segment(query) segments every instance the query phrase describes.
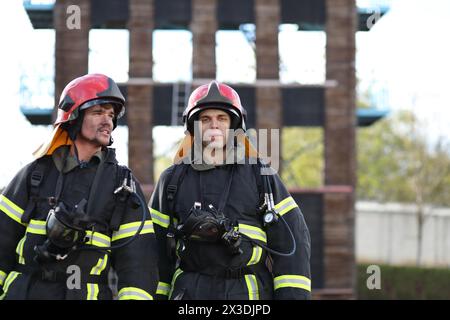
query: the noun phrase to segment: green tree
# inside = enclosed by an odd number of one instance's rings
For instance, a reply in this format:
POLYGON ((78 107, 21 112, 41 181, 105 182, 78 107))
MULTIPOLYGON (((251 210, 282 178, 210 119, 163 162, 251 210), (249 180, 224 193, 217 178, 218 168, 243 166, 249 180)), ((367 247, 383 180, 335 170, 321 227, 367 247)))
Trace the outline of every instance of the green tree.
POLYGON ((323 172, 324 168, 323 149, 323 129, 318 128, 285 127, 282 131, 282 178, 287 187, 320 187, 323 183, 323 172))
POLYGON ((359 129, 358 140, 358 187, 357 195, 358 199, 365 199, 376 200, 381 202, 392 201, 414 203, 416 207, 417 227, 417 265, 421 264, 423 228, 427 214, 427 208, 438 205, 450 206, 450 199, 448 195, 450 191, 450 147, 442 138, 433 143, 429 141, 424 134, 426 127, 410 112, 403 111, 383 120, 369 128, 359 129))
POLYGON ((442 138, 433 143, 426 139, 423 126, 411 112, 400 112, 382 120, 370 127, 358 129, 358 182, 357 195, 359 199, 377 200, 382 202, 391 201, 450 206, 450 199, 447 194, 450 175, 450 147, 442 138))
MULTIPOLYGON (((410 112, 402 111, 393 114, 369 127, 357 128, 357 154, 358 166, 357 199, 372 200, 382 202, 395 202, 412 203, 416 204, 417 230, 417 264, 420 264, 422 253, 423 226, 429 210, 434 206, 450 206, 450 143, 442 138, 433 142, 425 137, 426 126, 410 112)), ((321 128, 308 129, 298 128, 284 128, 282 132, 282 178, 288 187, 316 187, 323 184, 323 132, 321 128)))

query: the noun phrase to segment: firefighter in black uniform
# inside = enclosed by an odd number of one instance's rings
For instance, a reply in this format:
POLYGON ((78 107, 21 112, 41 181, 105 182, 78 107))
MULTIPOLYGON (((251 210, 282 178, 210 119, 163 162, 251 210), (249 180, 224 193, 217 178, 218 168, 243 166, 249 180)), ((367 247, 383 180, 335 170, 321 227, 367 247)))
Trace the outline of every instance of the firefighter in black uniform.
POLYGON ((309 299, 311 290, 310 271, 310 235, 300 208, 288 192, 277 174, 257 156, 256 152, 248 138, 240 139, 245 131, 245 111, 236 92, 230 86, 214 81, 193 91, 183 115, 186 127, 186 136, 180 146, 173 165, 163 172, 154 191, 149 204, 158 244, 160 278, 156 294, 158 299, 188 300, 207 299, 221 300, 294 299, 309 299), (239 134, 234 134, 228 129, 238 129, 239 134))
POLYGON ((3 299, 129 299, 153 299, 158 282, 156 244, 152 221, 140 187, 127 167, 118 165, 114 149, 106 147, 112 143, 111 134, 125 110, 124 105, 125 101, 116 83, 110 78, 101 74, 89 74, 72 80, 65 88, 61 95, 55 127, 50 140, 33 153, 37 159, 23 168, 8 185, 0 197, 0 293, 3 299), (117 274, 117 297, 113 296, 114 285, 108 282, 108 275, 111 269, 117 274))

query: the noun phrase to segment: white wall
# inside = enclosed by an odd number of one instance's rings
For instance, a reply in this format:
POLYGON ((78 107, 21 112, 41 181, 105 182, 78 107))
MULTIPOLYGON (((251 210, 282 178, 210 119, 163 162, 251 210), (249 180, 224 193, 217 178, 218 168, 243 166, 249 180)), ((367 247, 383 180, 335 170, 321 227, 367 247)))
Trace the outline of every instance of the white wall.
MULTIPOLYGON (((383 204, 372 202, 362 202, 356 202, 356 257, 359 262, 373 262, 402 265, 412 265, 416 264, 417 240, 417 220, 414 205, 410 205, 391 203, 383 204)), ((425 210, 426 218, 423 228, 422 257, 422 264, 428 266, 450 267, 450 208, 427 208, 425 210)))

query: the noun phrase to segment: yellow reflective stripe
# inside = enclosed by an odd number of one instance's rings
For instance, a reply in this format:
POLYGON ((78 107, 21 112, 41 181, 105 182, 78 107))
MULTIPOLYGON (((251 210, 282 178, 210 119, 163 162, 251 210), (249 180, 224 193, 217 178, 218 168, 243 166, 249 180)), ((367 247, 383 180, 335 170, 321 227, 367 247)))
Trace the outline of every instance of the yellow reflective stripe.
POLYGON ((17 277, 17 276, 21 274, 20 272, 13 271, 9 273, 5 281, 4 287, 3 289, 4 293, 8 293, 7 292, 10 286, 17 277))
POLYGON ((3 286, 5 280, 7 276, 7 275, 4 271, 0 270, 0 286, 3 286))
POLYGON ((267 237, 265 232, 261 229, 257 227, 249 225, 239 223, 238 229, 239 231, 240 232, 253 239, 261 241, 265 243, 267 242, 267 237))
POLYGON ((98 284, 88 283, 87 284, 87 300, 98 300, 99 287, 98 284))
POLYGON ((27 227, 26 232, 34 234, 45 235, 46 235, 46 221, 42 220, 30 220, 30 222, 27 227))
POLYGON ((173 291, 175 282, 179 275, 183 273, 183 270, 181 269, 177 269, 174 273, 173 278, 172 276, 171 288, 169 294, 169 299, 171 298, 173 291))
POLYGON ((277 209, 287 203, 293 200, 294 199, 290 196, 286 198, 281 201, 277 204, 275 205, 275 209, 277 209))
POLYGON ((298 206, 295 202, 294 204, 292 204, 282 209, 284 210, 282 210, 277 213, 281 216, 287 213, 298 206))
POLYGON ((259 300, 259 293, 257 281, 255 275, 245 275, 245 281, 247 286, 249 298, 249 300, 259 300))
POLYGON ((87 230, 89 231, 86 231, 86 236, 89 240, 85 243, 87 244, 100 247, 109 247, 111 242, 110 237, 98 232, 92 232, 91 230, 87 230))
POLYGON ((252 265, 256 264, 260 261, 262 254, 262 248, 258 246, 254 245, 256 246, 253 246, 252 255, 247 265, 252 265))
POLYGON ((311 280, 308 278, 303 276, 297 275, 283 275, 274 278, 274 288, 275 290, 286 287, 290 287, 299 288, 303 289, 307 291, 311 291, 311 280))
POLYGON ((166 215, 152 208, 149 208, 153 222, 164 228, 168 228, 170 222, 170 218, 169 215, 166 215))
POLYGON ((285 214, 294 208, 298 207, 298 206, 294 199, 290 196, 275 205, 275 209, 276 211, 280 216, 285 214))
POLYGON ((170 284, 162 282, 159 282, 158 284, 156 293, 162 295, 168 296, 171 288, 170 284))
POLYGON ((1 210, 12 219, 17 222, 23 225, 25 225, 21 220, 24 210, 15 204, 5 196, 3 195, 4 194, 0 195, 0 210, 1 210))
POLYGON ((19 242, 16 248, 16 252, 18 256, 18 263, 21 264, 25 264, 25 260, 23 256, 23 250, 24 244, 26 240, 26 233, 25 235, 19 242))
MULTIPOLYGON (((120 226, 118 231, 114 232, 112 236, 112 241, 116 241, 125 238, 130 237, 135 235, 139 228, 142 222, 140 220, 139 222, 135 222, 124 224, 120 226)), ((151 220, 144 221, 144 225, 142 229, 139 234, 141 235, 143 234, 154 233, 154 231, 153 224, 151 220)))
POLYGON ((143 290, 135 287, 126 287, 121 289, 118 293, 118 299, 121 300, 153 300, 153 298, 150 294, 143 290))
POLYGON ((99 258, 99 259, 96 265, 91 269, 90 274, 93 275, 100 275, 102 271, 106 268, 108 259, 108 254, 105 254, 103 258, 99 258))

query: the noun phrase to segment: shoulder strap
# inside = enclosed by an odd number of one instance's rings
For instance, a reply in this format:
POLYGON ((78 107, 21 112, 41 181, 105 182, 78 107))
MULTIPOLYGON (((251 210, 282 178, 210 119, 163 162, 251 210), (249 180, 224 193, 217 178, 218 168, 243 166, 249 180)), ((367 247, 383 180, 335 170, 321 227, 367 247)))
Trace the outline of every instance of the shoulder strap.
POLYGON ((253 169, 257 185, 257 187, 260 198, 263 198, 265 190, 264 191, 263 183, 261 175, 261 165, 259 159, 258 160, 257 164, 253 164, 251 165, 253 169))
POLYGON ((183 179, 188 166, 187 164, 179 164, 174 167, 173 171, 169 173, 167 177, 168 183, 166 187, 166 198, 168 206, 167 207, 167 213, 169 216, 169 222, 168 231, 166 235, 166 253, 171 261, 177 261, 176 256, 176 240, 175 236, 176 232, 174 222, 174 214, 176 195, 180 185, 183 179))
MULTIPOLYGON (((116 204, 111 218, 110 224, 110 228, 112 231, 116 231, 119 229, 122 217, 125 211, 127 201, 127 197, 124 197, 122 193, 118 193, 115 197, 116 204)), ((117 165, 116 182, 116 188, 121 186, 122 182, 127 176, 129 171, 130 171, 128 167, 120 165, 117 165)))
POLYGON ((168 183, 166 187, 166 198, 168 202, 168 211, 170 218, 170 226, 173 226, 173 215, 175 207, 175 201, 177 192, 180 185, 183 179, 188 166, 187 164, 179 164, 175 165, 174 169, 171 174, 167 177, 168 183))
POLYGON ((26 208, 21 218, 22 223, 28 224, 32 217, 33 212, 39 199, 39 190, 49 166, 48 160, 44 159, 38 159, 29 177, 29 200, 26 208))

